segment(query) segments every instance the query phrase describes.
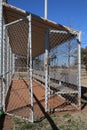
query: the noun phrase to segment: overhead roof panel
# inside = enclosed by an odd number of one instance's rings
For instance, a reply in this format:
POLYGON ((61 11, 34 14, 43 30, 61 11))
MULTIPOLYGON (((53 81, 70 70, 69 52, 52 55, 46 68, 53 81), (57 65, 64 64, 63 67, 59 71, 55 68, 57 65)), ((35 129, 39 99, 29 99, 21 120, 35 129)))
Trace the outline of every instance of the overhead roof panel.
MULTIPOLYGON (((61 25, 46 19, 40 17, 33 14, 31 14, 32 20, 31 18, 32 32, 32 47, 33 57, 38 56, 36 55, 42 54, 45 50, 46 30, 56 30, 65 31, 68 33, 66 34, 69 41, 71 39, 78 33, 77 31, 61 25)), ((24 20, 20 22, 9 26, 7 28, 10 41, 10 44, 12 48, 12 50, 15 54, 24 55, 26 56, 28 51, 28 44, 29 28, 29 24, 27 20, 24 20)), ((3 4, 3 12, 4 16, 5 24, 7 24, 9 23, 17 20, 23 18, 23 19, 27 17, 30 13, 7 4, 3 4)), ((59 36, 64 37, 64 35, 65 34, 62 34, 56 33, 56 40, 59 36)), ((58 40, 57 44, 61 44, 63 42, 67 41, 67 39, 62 40, 64 41, 58 40)), ((55 47, 57 45, 54 43, 49 43, 52 44, 51 47, 55 47)), ((51 32, 50 37, 52 40, 53 35, 51 32)))

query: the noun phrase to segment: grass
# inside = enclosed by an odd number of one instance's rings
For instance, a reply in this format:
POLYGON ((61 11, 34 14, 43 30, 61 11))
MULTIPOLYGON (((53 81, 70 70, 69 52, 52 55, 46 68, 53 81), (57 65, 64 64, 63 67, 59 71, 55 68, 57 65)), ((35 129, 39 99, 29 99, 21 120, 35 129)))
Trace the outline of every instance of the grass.
MULTIPOLYGON (((59 116, 57 112, 57 114, 53 114, 50 116, 52 120, 53 120, 56 125, 57 129, 58 128, 57 130, 87 130, 87 113, 78 112, 78 113, 69 114, 69 113, 64 114, 60 115, 59 116)), ((15 126, 15 130, 53 130, 53 129, 50 124, 48 120, 46 119, 45 119, 40 122, 35 123, 31 123, 19 120, 15 118, 14 121, 15 126)))

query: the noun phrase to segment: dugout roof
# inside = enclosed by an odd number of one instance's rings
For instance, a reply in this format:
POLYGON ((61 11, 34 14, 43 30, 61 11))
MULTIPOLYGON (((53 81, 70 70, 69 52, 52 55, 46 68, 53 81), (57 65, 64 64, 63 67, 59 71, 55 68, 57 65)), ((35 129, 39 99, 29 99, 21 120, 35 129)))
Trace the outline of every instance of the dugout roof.
POLYGON ((5 24, 8 24, 12 22, 16 21, 20 19, 24 19, 24 20, 11 25, 7 26, 8 36, 9 36, 9 40, 12 50, 15 54, 20 55, 27 56, 28 51, 29 47, 28 43, 29 37, 29 23, 26 17, 30 15, 31 14, 31 18, 32 32, 31 31, 32 37, 32 51, 33 57, 35 57, 40 54, 42 54, 45 50, 46 32, 46 30, 55 30, 63 32, 67 32, 65 33, 57 33, 54 31, 50 33, 50 39, 53 37, 53 33, 55 33, 55 42, 56 40, 55 44, 52 40, 49 40, 53 42, 50 42, 50 46, 53 48, 54 47, 58 44, 60 44, 66 42, 66 41, 71 39, 75 37, 78 32, 77 31, 72 29, 56 23, 52 21, 48 20, 45 19, 30 13, 29 13, 25 11, 15 7, 8 4, 3 3, 3 13, 5 24), (58 37, 61 37, 59 41, 58 37))

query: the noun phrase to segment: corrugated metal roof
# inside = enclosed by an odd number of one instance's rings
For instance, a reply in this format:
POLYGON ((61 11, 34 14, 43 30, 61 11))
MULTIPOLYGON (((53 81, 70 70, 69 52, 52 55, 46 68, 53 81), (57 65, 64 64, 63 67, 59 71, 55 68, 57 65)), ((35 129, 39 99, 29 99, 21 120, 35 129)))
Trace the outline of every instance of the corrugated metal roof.
MULTIPOLYGON (((69 28, 53 22, 37 16, 32 14, 31 13, 32 19, 31 23, 32 25, 32 45, 33 57, 34 57, 44 52, 45 48, 45 38, 46 30, 60 30, 65 31, 68 33, 66 34, 62 34, 56 33, 56 37, 57 41, 55 45, 55 43, 50 43, 52 48, 56 46, 56 44, 60 44, 64 42, 73 38, 78 32, 74 30, 69 28), (58 40, 58 37, 62 37, 61 39, 63 40, 58 40), (67 38, 63 38, 63 37, 67 36, 65 37, 67 38)), ((28 21, 26 20, 24 20, 20 22, 9 26, 7 28, 10 41, 10 44, 12 48, 12 50, 15 54, 20 55, 27 55, 28 47, 28 42, 29 28, 28 21)), ((4 16, 5 24, 7 24, 11 22, 15 21, 22 18, 26 18, 30 13, 7 4, 3 4, 3 12, 4 16)), ((52 33, 50 36, 51 40, 52 38, 52 33)))

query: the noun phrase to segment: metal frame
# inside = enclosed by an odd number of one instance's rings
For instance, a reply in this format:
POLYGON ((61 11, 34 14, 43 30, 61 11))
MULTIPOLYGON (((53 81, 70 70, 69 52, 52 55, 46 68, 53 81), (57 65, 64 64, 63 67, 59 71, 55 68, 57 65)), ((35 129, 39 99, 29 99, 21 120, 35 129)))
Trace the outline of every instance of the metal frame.
MULTIPOLYGON (((69 94, 67 93, 71 94, 69 93, 73 94, 77 94, 78 96, 77 101, 78 99, 78 105, 74 105, 73 103, 70 103, 78 109, 81 109, 81 32, 78 32, 75 36, 77 37, 77 41, 78 49, 77 47, 78 51, 78 71, 77 80, 77 84, 78 90, 75 91, 75 90, 71 92, 57 92, 54 94, 60 94, 58 95, 63 94, 69 94)), ((46 94, 45 99, 45 109, 47 112, 48 104, 48 87, 49 83, 47 82, 47 76, 50 76, 46 74, 48 74, 48 72, 45 72, 45 79, 46 77, 45 84, 45 96, 46 94), (48 85, 46 84, 48 83, 48 85)), ((54 33, 57 32, 55 33, 60 33, 67 34, 67 32, 63 31, 59 31, 51 30, 48 32, 52 33, 50 32, 54 33)), ((46 58, 48 58, 47 56, 46 58)))
MULTIPOLYGON (((51 94, 54 94, 60 96, 62 97, 61 98, 66 99, 64 98, 63 97, 63 96, 60 95, 69 95, 73 96, 72 95, 76 96, 77 102, 78 103, 75 103, 73 102, 74 98, 70 97, 72 98, 71 100, 73 101, 66 100, 69 101, 71 103, 71 107, 72 106, 76 109, 81 109, 81 32, 79 32, 76 34, 74 36, 71 40, 74 40, 75 37, 76 42, 75 40, 76 45, 75 48, 78 53, 76 55, 76 59, 78 56, 78 59, 76 63, 76 72, 74 72, 75 76, 76 76, 75 79, 76 79, 74 84, 73 79, 72 75, 73 76, 72 74, 68 75, 71 77, 68 79, 72 78, 69 83, 68 85, 70 86, 70 85, 73 85, 74 88, 75 86, 77 89, 69 89, 67 86, 64 91, 61 91, 61 89, 58 91, 53 93, 51 90, 49 93, 49 88, 51 84, 50 85, 49 79, 50 74, 49 69, 50 71, 49 66, 49 61, 50 55, 49 50, 50 36, 49 36, 52 31, 52 33, 67 34, 67 35, 71 33, 69 33, 65 31, 51 30, 47 30, 46 33, 45 49, 44 62, 45 67, 44 68, 45 74, 40 71, 40 68, 38 72, 38 69, 37 72, 34 73, 34 78, 39 82, 41 81, 42 84, 46 84, 44 85, 45 89, 45 111, 47 112, 49 111, 49 107, 50 107, 49 101, 51 94), (71 81, 72 79, 72 83, 71 81)), ((59 82, 58 80, 58 82, 53 84, 54 86, 58 87, 59 84, 59 87, 63 85, 64 80, 62 80, 59 82), (60 82, 63 82, 61 83, 60 85, 60 82)), ((74 108, 72 108, 67 108, 67 110, 70 110, 74 108)), ((62 111, 66 109, 66 108, 62 109, 59 111, 62 111)), ((60 78, 60 75, 58 72, 59 76, 60 78)), ((69 65, 68 67, 70 67, 69 65)), ((73 87, 71 86, 71 88, 73 87)))
MULTIPOLYGON (((31 13, 29 16, 22 19, 19 19, 15 21, 5 25, 4 28, 6 34, 6 30, 5 29, 6 27, 28 19, 29 24, 28 33, 29 33, 28 36, 28 44, 27 48, 28 46, 27 53, 27 64, 29 68, 29 72, 30 82, 29 90, 30 94, 31 110, 31 122, 34 122, 34 112, 33 95, 33 65, 32 60, 33 62, 32 53, 32 18, 31 13), (30 60, 30 65, 29 63, 30 60)), ((45 70, 45 110, 46 112, 49 111, 48 105, 49 89, 49 32, 54 32, 54 30, 47 30, 46 32, 45 51, 45 56, 44 60, 45 70)), ((13 54, 12 56, 11 46, 10 48, 9 41, 9 37, 7 37, 7 47, 8 45, 7 50, 7 67, 6 69, 11 73, 8 75, 7 74, 7 79, 9 83, 8 84, 12 83, 11 82, 12 74, 14 74, 14 66, 15 58, 13 54), (13 73, 12 70, 12 65, 13 67, 13 73), (8 52, 9 51, 10 49, 10 52, 8 52)), ((81 109, 81 32, 79 32, 77 37, 78 43, 78 84, 79 90, 78 94, 79 98, 78 100, 79 104, 79 109, 81 109)), ((2 10, 2 6, 0 6, 0 26, 1 24, 0 29, 0 44, 2 49, 0 49, 0 53, 1 55, 0 60, 1 58, 1 64, 2 62, 0 69, 1 67, 1 73, 3 78, 1 79, 5 78, 4 77, 4 73, 5 74, 3 66, 4 66, 4 62, 3 61, 4 57, 3 52, 4 52, 3 37, 3 24, 2 20, 3 22, 2 13, 3 13, 2 10)), ((3 79, 2 82, 2 83, 0 87, 0 111, 2 108, 2 106, 5 112, 5 98, 4 91, 5 87, 4 89, 3 79), (2 88, 3 90, 3 105, 2 102, 2 88)), ((67 34, 67 32, 65 31, 56 31, 56 33, 60 33, 67 34)), ((45 18, 47 18, 47 10, 44 11, 46 11, 45 14, 45 18)), ((59 94, 61 94, 61 92, 56 93, 59 94)), ((47 6, 47 3, 45 3, 46 5, 44 6, 47 6)), ((48 0, 44 1, 47 2, 47 1, 48 0)), ((77 91, 76 92, 77 94, 77 91)))
MULTIPOLYGON (((33 98, 33 87, 32 74, 32 70, 33 72, 32 67, 32 26, 31 22, 32 20, 31 13, 29 16, 22 19, 17 20, 8 24, 5 24, 4 27, 4 31, 6 36, 5 39, 7 41, 5 41, 7 45, 7 68, 6 68, 9 73, 8 75, 7 73, 7 83, 8 81, 7 87, 10 85, 12 76, 13 75, 15 71, 14 69, 15 65, 14 67, 15 60, 15 56, 16 55, 12 54, 11 48, 9 44, 9 37, 7 36, 6 27, 7 27, 22 21, 24 20, 28 20, 29 24, 28 33, 29 31, 28 38, 28 45, 27 54, 28 52, 27 57, 27 61, 28 59, 27 63, 29 67, 28 69, 29 73, 30 80, 30 84, 29 88, 31 104, 31 120, 30 118, 26 120, 32 121, 30 122, 34 122, 34 113, 33 98), (12 70, 12 65, 13 67, 13 73, 12 70), (30 61, 30 65, 29 63, 28 61, 30 61)), ((4 103, 3 107, 5 112, 5 88, 3 85, 3 91, 4 89, 3 93, 4 91, 3 98, 3 105, 4 103)), ((3 72, 2 71, 2 76, 4 76, 3 74, 5 73, 3 72)), ((9 89, 10 88, 7 88, 7 92, 9 89)), ((2 51, 2 55, 3 57, 3 53, 2 51)), ((7 114, 9 114, 8 112, 7 114)), ((3 49, 3 46, 2 47, 3 49)), ((3 58, 2 59, 3 61, 3 58)), ((3 68, 3 65, 2 66, 3 68)))

